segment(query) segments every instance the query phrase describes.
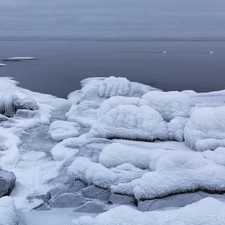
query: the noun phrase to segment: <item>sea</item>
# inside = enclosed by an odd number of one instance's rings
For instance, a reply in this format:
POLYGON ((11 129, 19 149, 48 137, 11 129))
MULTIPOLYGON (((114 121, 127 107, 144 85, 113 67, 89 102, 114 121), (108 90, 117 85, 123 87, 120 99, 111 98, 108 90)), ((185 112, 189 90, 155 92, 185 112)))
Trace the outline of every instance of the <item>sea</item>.
POLYGON ((166 91, 179 90, 194 90, 198 92, 207 92, 225 89, 225 40, 221 39, 133 39, 126 38, 122 39, 117 38, 111 39, 88 39, 82 38, 78 39, 68 38, 17 38, 9 39, 11 38, 0 39, 0 63, 6 63, 7 67, 0 67, 0 77, 12 77, 19 82, 19 86, 35 91, 54 95, 59 97, 66 98, 69 93, 80 88, 80 81, 88 77, 106 77, 110 76, 121 77, 126 77, 131 81, 141 82, 166 91), (29 57, 33 57, 37 60, 4 62, 3 60, 9 57, 29 57))

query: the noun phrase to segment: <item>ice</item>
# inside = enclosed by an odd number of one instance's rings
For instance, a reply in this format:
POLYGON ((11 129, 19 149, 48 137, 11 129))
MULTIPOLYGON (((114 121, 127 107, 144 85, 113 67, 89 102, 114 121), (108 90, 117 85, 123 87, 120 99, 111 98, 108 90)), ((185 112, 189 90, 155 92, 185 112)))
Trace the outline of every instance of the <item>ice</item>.
POLYGON ((189 121, 188 121, 184 130, 184 133, 185 143, 192 148, 198 151, 213 150, 218 147, 224 147, 225 145, 225 106, 213 108, 209 107, 203 107, 195 110, 192 114, 189 121))
POLYGON ((35 58, 33 57, 11 57, 4 60, 5 61, 16 61, 29 60, 35 60, 35 58))
POLYGON ((18 224, 18 220, 17 218, 15 205, 13 199, 9 197, 4 197, 0 198, 0 225, 16 225, 18 224))
POLYGON ((185 225, 189 224, 196 225, 221 225, 225 224, 225 205, 224 203, 213 198, 206 198, 190 205, 184 206, 186 207, 171 210, 157 211, 145 212, 141 212, 130 207, 126 206, 119 206, 99 215, 95 218, 84 216, 78 219, 71 221, 70 225, 118 225, 116 224, 125 225, 135 225, 139 224, 144 225, 154 224, 167 225, 185 225))
POLYGON ((166 123, 158 112, 152 108, 148 106, 144 106, 138 107, 134 105, 120 105, 111 110, 103 116, 99 117, 95 124, 91 128, 90 132, 94 137, 111 138, 118 138, 133 139, 146 140, 153 141, 158 139, 163 140, 167 139, 167 128, 166 123))
POLYGON ((59 141, 63 140, 67 138, 79 136, 79 131, 80 127, 77 123, 73 122, 61 121, 55 121, 51 123, 49 128, 49 132, 53 140, 59 141))
POLYGON ((190 97, 187 95, 183 93, 177 91, 165 92, 156 91, 152 91, 147 93, 141 98, 147 101, 149 105, 160 113, 164 120, 169 121, 176 117, 184 117, 186 118, 190 117, 191 109, 193 107, 193 103, 190 97))
POLYGON ((0 67, 6 67, 8 65, 0 63, 0 67))
POLYGON ((76 143, 76 139, 72 138, 68 138, 54 146, 51 151, 52 155, 54 160, 61 161, 62 161, 69 158, 75 154, 79 151, 79 147, 74 143, 76 143))

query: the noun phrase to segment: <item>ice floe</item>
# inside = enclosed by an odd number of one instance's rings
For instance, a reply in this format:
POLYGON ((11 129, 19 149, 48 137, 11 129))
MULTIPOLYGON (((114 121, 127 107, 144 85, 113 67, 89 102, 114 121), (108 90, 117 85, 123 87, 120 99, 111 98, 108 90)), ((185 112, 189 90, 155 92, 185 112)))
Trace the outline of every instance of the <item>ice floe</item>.
POLYGON ((3 60, 6 61, 16 61, 29 60, 35 60, 35 58, 33 57, 10 57, 6 59, 3 60))

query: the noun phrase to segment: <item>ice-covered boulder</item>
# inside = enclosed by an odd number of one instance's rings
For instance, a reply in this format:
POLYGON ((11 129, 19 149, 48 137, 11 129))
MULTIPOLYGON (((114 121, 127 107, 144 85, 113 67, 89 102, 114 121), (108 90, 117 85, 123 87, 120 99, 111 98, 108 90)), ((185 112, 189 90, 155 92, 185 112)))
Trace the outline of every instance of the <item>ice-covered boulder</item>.
POLYGON ((148 102, 137 97, 128 97, 116 96, 108 99, 103 102, 98 110, 97 115, 99 117, 100 117, 106 114, 106 113, 120 105, 134 105, 138 107, 143 106, 148 104, 148 102))
POLYGON ((11 195, 10 194, 14 187, 16 179, 16 177, 14 173, 5 171, 0 169, 0 197, 7 195, 11 195))
POLYGON ((142 96, 142 99, 148 101, 148 105, 156 110, 160 113, 164 120, 169 121, 176 117, 182 117, 187 118, 189 117, 191 113, 191 109, 193 105, 191 98, 187 95, 181 92, 176 91, 166 92, 155 91, 151 91, 142 96))
POLYGON ((225 147, 225 106, 213 108, 209 107, 203 107, 195 110, 192 114, 189 121, 187 123, 184 130, 184 135, 185 143, 190 147, 198 151, 213 150, 217 148, 218 147, 225 147))
POLYGON ((158 112, 154 109, 148 106, 144 106, 138 107, 134 105, 120 105, 108 112, 104 115, 98 118, 95 124, 91 127, 90 134, 95 137, 110 138, 116 138, 135 139, 153 141, 158 139, 163 140, 167 139, 168 134, 167 131, 167 127, 166 123, 158 112))
POLYGON ((208 192, 217 193, 221 193, 225 192, 225 179, 223 174, 225 173, 225 167, 214 163, 206 159, 201 155, 197 153, 189 152, 177 152, 167 154, 164 156, 160 157, 156 164, 156 168, 154 172, 148 172, 143 175, 141 179, 139 184, 134 188, 134 192, 136 199, 151 199, 164 197, 168 196, 172 194, 176 194, 188 192, 195 192, 200 190, 208 192))
POLYGON ((16 213, 16 208, 13 199, 9 197, 4 197, 0 198, 0 225, 17 225, 19 221, 18 220, 16 213))
POLYGON ((149 91, 157 89, 150 86, 135 82, 131 82, 124 78, 108 77, 110 78, 102 77, 94 77, 92 78, 88 78, 81 81, 81 86, 82 86, 81 90, 73 92, 69 94, 68 99, 72 104, 72 105, 69 111, 66 115, 68 121, 73 121, 79 123, 83 127, 90 128, 95 122, 97 118, 97 110, 100 106, 102 102, 111 97, 115 96, 138 97, 140 98, 141 96, 149 91))
POLYGON ((194 203, 186 206, 182 208, 165 210, 161 211, 141 212, 130 207, 126 206, 119 206, 99 215, 95 218, 84 216, 77 219, 71 221, 70 225, 119 225, 117 224, 124 225, 138 225, 136 224, 147 225, 151 224, 158 225, 185 225, 189 224, 198 225, 221 225, 225 224, 225 213, 224 215, 225 208, 225 203, 213 198, 206 198, 194 203))
POLYGON ((63 121, 55 121, 51 123, 49 129, 50 136, 51 136, 53 140, 60 141, 65 139, 68 138, 79 136, 79 131, 80 127, 77 123, 73 122, 63 121))
POLYGON ((15 94, 6 94, 3 92, 4 93, 0 93, 0 113, 9 117, 11 117, 15 114, 18 109, 23 109, 36 110, 39 108, 37 104, 33 99, 29 98, 20 98, 15 94))

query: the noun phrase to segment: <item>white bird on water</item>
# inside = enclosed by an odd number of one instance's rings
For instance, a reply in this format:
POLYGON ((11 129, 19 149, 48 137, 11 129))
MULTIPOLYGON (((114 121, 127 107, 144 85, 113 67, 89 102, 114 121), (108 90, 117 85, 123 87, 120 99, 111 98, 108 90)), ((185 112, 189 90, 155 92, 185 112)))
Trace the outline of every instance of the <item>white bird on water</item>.
POLYGON ((214 51, 212 50, 208 52, 210 53, 208 54, 213 55, 214 53, 214 51))

